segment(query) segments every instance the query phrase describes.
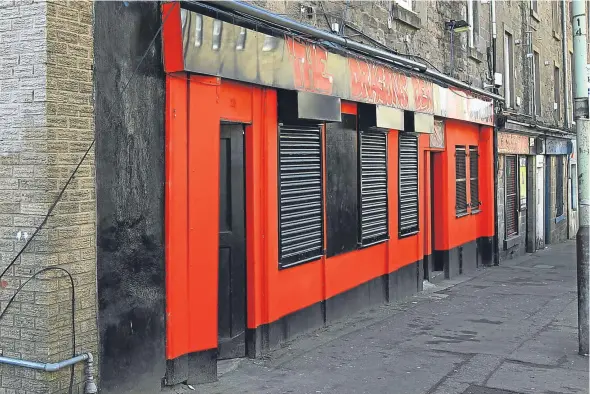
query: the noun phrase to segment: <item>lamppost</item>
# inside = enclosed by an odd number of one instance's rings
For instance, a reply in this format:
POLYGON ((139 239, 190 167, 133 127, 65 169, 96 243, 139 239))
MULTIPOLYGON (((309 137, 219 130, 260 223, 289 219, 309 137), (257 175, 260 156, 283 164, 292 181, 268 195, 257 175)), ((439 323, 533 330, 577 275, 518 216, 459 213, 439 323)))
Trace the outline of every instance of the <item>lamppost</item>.
POLYGON ((465 20, 450 20, 445 22, 445 30, 448 30, 450 34, 451 56, 450 63, 451 61, 450 68, 450 73, 451 77, 454 77, 454 33, 458 33, 465 32, 469 30, 470 26, 465 20))

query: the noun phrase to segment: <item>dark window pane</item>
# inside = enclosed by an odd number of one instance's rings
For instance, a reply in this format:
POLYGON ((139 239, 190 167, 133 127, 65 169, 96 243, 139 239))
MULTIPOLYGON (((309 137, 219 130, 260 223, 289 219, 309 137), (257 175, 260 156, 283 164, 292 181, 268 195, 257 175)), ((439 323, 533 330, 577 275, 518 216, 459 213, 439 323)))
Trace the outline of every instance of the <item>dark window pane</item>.
POLYGON ((327 196, 326 200, 327 226, 327 255, 332 256, 354 250, 358 247, 359 222, 358 205, 358 177, 357 173, 358 163, 356 116, 342 113, 342 122, 328 123, 326 127, 326 190, 327 196))

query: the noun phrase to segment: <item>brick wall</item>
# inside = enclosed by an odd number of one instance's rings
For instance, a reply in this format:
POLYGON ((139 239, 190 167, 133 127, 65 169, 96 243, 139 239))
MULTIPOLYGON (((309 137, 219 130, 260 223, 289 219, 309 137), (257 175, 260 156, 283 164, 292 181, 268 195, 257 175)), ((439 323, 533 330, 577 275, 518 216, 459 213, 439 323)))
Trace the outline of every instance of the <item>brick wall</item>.
MULTIPOLYGON (((93 138, 92 99, 92 5, 88 2, 28 1, 0 1, 0 141, 0 266, 6 267, 41 222, 44 216, 93 138)), ((0 305, 3 309, 16 288, 34 273, 46 267, 62 267, 74 275, 76 294, 76 352, 96 351, 96 293, 94 165, 92 153, 83 164, 43 229, 9 271, 0 293, 0 305)), ((25 291, 19 294, 0 323, 0 344, 4 355, 39 361, 56 361, 71 356, 71 315, 69 281, 57 273, 47 273, 28 283, 25 291)), ((66 392, 69 382, 69 370, 51 374, 3 366, 0 369, 3 392, 10 393, 31 392, 66 392)), ((81 365, 77 369, 76 380, 81 381, 81 365)))

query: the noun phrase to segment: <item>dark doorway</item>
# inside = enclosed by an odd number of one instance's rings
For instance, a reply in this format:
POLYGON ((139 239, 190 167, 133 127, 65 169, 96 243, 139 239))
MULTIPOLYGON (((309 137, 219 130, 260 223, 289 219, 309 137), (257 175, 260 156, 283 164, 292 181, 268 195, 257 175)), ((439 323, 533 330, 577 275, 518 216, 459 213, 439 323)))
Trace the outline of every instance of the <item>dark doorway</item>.
POLYGON ((220 137, 220 176, 219 237, 219 273, 218 326, 218 359, 244 357, 246 353, 246 289, 244 195, 244 126, 240 124, 221 124, 220 137))
POLYGON ((444 277, 444 251, 436 251, 435 240, 435 236, 437 225, 435 210, 436 204, 438 204, 437 197, 443 192, 436 187, 435 178, 437 176, 441 176, 441 167, 436 165, 436 164, 441 162, 441 153, 431 152, 430 169, 430 204, 431 208, 430 212, 431 218, 431 225, 430 229, 431 233, 431 248, 434 258, 432 262, 431 269, 428 273, 428 280, 433 283, 442 280, 444 277))

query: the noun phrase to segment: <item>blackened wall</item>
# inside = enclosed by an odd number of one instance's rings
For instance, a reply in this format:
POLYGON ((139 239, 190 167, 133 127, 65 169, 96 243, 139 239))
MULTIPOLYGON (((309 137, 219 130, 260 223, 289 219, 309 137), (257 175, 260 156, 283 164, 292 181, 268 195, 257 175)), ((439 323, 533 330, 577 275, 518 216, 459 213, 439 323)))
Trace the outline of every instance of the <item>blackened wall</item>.
POLYGON ((161 64, 161 38, 157 38, 154 45, 147 50, 160 25, 159 2, 96 2, 94 9, 95 67, 94 71, 96 148, 97 237, 97 262, 99 309, 100 371, 101 393, 154 392, 159 389, 165 370, 165 273, 164 250, 164 107, 165 94, 164 73, 161 64), (146 50, 147 54, 135 76, 134 72, 146 50), (124 88, 131 77, 131 84, 124 88))

